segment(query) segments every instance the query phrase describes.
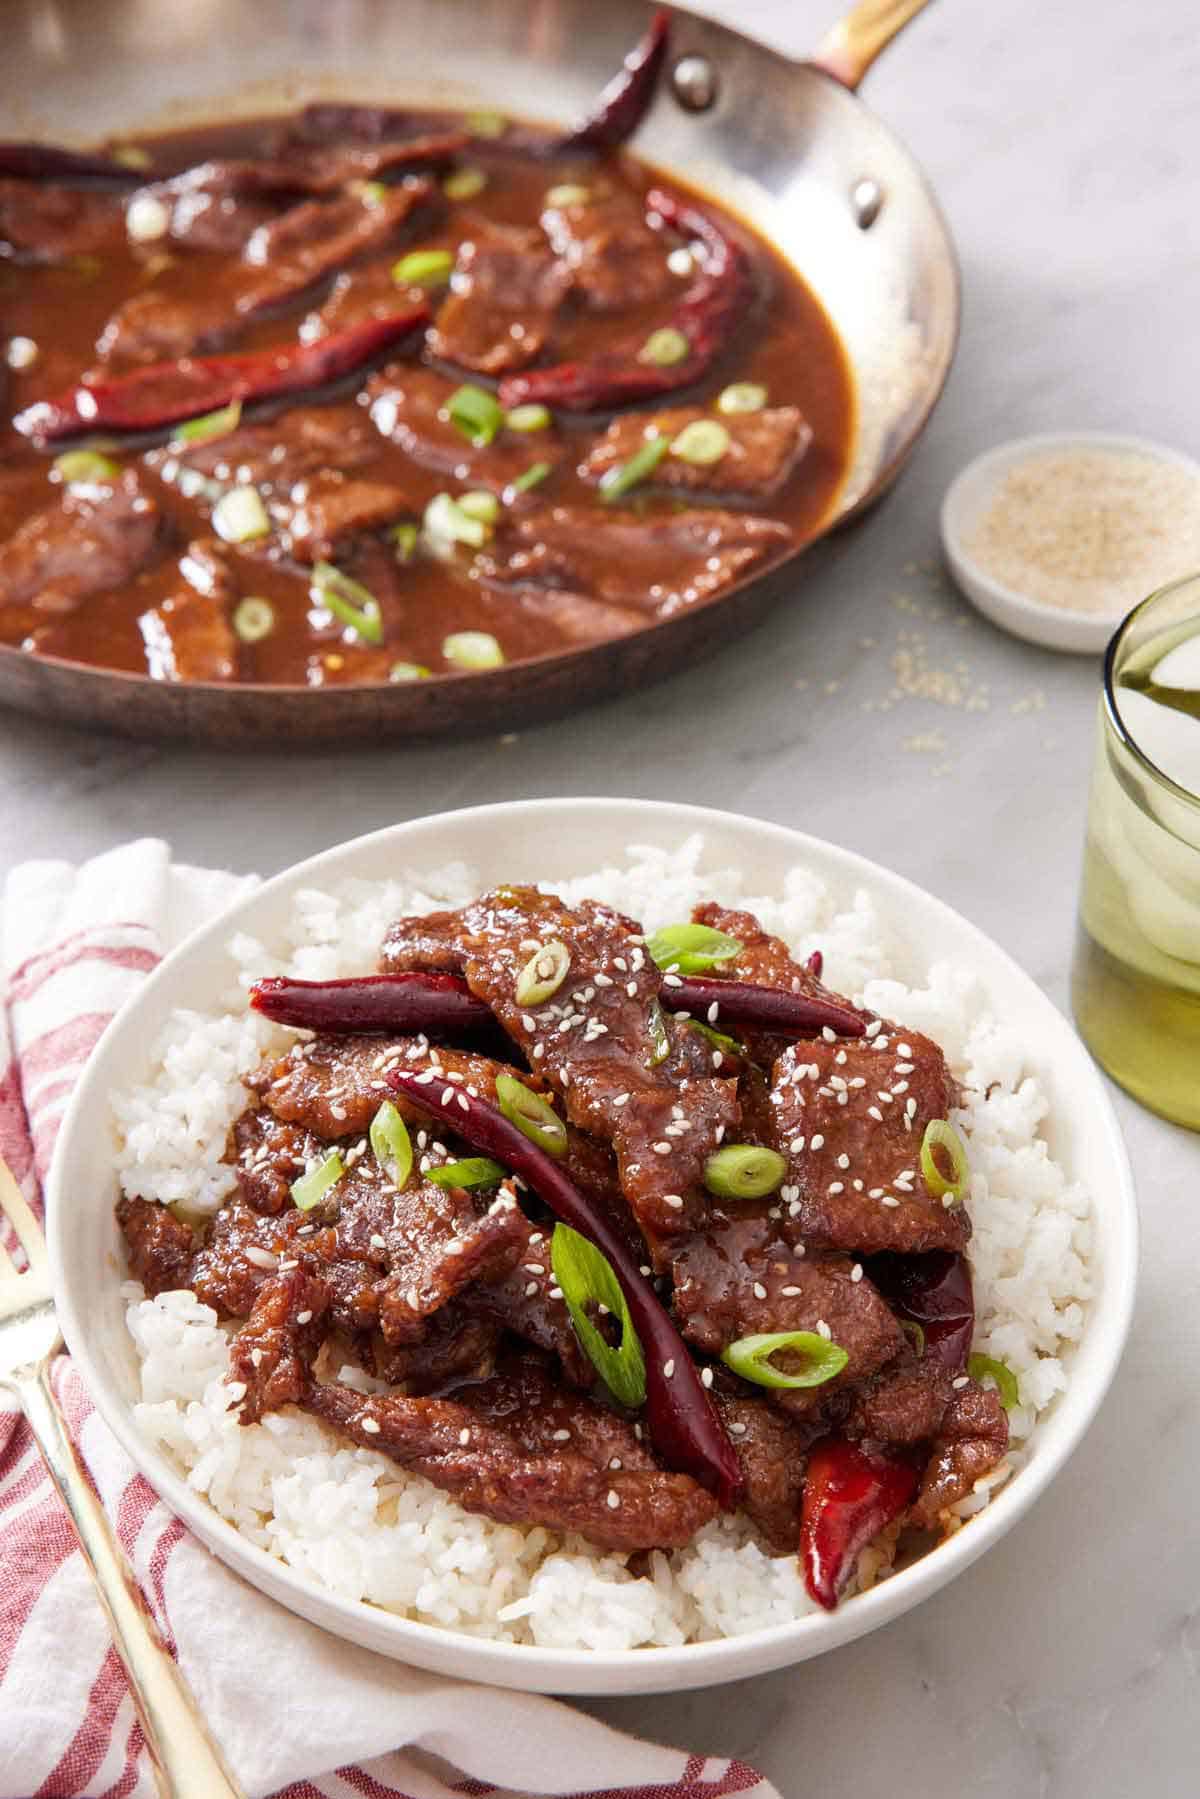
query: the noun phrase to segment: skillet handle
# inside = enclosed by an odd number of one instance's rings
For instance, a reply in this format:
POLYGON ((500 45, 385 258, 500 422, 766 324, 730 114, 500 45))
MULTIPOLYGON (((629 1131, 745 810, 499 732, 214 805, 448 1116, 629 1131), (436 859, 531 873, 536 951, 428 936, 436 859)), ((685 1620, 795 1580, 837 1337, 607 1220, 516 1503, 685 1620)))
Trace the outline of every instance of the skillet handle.
POLYGON ((851 90, 856 90, 876 58, 906 24, 925 8, 929 0, 859 0, 858 4, 825 35, 808 61, 851 90))

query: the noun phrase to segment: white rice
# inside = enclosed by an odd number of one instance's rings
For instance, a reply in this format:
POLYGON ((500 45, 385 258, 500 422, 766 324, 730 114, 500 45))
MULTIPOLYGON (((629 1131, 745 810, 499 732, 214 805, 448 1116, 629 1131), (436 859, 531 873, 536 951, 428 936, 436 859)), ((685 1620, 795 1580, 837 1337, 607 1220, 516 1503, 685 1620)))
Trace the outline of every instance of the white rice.
MULTIPOLYGON (((291 1410, 242 1428, 224 1389, 228 1339, 212 1310, 184 1291, 149 1300, 130 1282, 127 1320, 140 1360, 139 1427, 165 1450, 224 1519, 319 1585, 411 1618, 480 1636, 558 1648, 623 1649, 699 1641, 784 1623, 812 1611, 794 1557, 766 1556, 741 1518, 722 1518, 704 1529, 685 1550, 651 1556, 649 1572, 630 1573, 626 1558, 540 1528, 519 1529, 471 1515, 419 1476, 406 1475, 381 1454, 349 1446, 313 1418, 291 1410)), ((600 870, 556 887, 569 900, 589 896, 615 904, 655 930, 709 897, 749 907, 801 957, 821 947, 827 983, 892 1018, 935 1037, 968 1092, 957 1121, 970 1149, 977 1348, 1004 1360, 1017 1377, 1022 1404, 1009 1416, 1013 1445, 1004 1464, 955 1510, 969 1517, 1016 1468, 1036 1419, 1067 1384, 1070 1348, 1082 1334, 1090 1291, 1091 1222, 1088 1195, 1056 1166, 1038 1132, 1048 1106, 1017 1032, 992 1014, 972 970, 946 962, 916 970, 900 931, 864 893, 839 897, 802 867, 791 871, 780 894, 746 894, 739 870, 698 873, 703 841, 697 836, 674 853, 632 846, 626 867, 600 870)), ((229 1128, 249 1098, 238 1077, 289 1035, 246 1011, 244 988, 267 973, 326 979, 371 969, 387 925, 396 915, 465 903, 481 889, 478 875, 460 863, 413 881, 347 882, 335 891, 298 894, 285 941, 267 946, 242 935, 232 940, 226 1012, 175 1014, 154 1051, 152 1080, 114 1098, 120 1181, 128 1193, 210 1213, 235 1185, 221 1161, 229 1128)), ((890 1571, 891 1543, 864 1550, 856 1578, 861 1587, 890 1571)), ((361 1370, 345 1369, 343 1380, 369 1387, 361 1370)))

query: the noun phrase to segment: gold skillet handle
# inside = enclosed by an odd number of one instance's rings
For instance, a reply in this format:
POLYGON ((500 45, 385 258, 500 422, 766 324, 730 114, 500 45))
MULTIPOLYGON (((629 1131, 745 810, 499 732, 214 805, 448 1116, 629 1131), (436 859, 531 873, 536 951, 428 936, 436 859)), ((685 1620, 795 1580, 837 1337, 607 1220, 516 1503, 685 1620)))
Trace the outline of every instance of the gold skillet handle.
POLYGON ((826 34, 807 61, 823 70, 850 90, 857 88, 875 59, 900 31, 928 4, 930 0, 860 0, 858 4, 826 34))
POLYGON ((244 1799, 200 1717, 178 1667, 166 1649, 70 1439, 51 1390, 48 1361, 33 1374, 12 1382, 51 1477, 68 1511, 106 1613, 113 1641, 127 1674, 163 1799, 244 1799))

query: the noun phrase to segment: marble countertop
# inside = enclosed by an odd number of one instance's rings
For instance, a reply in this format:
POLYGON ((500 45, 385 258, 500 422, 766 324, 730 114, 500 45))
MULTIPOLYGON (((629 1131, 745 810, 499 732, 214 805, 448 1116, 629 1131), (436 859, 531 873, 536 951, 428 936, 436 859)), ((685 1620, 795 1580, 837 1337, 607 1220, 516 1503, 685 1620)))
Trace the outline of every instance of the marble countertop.
MULTIPOLYGON (((1200 45, 1189 0, 1051 7, 1038 0, 985 9, 947 3, 919 18, 867 79, 866 98, 910 147, 934 181, 961 251, 965 291, 964 338, 948 391, 911 469, 873 517, 811 558, 771 623, 721 658, 651 691, 510 740, 312 758, 256 756, 249 771, 217 756, 119 742, 0 714, 0 853, 6 865, 38 853, 81 858, 138 833, 165 835, 184 859, 270 873, 335 841, 407 817, 478 801, 552 794, 626 794, 727 806, 811 831, 865 853, 930 887, 1002 943, 1065 1006, 1099 661, 1039 651, 993 631, 946 586, 937 563, 937 506, 953 474, 974 453, 1013 434, 1078 426, 1133 431, 1200 455, 1200 223, 1192 161, 1200 45)), ((1047 1497, 985 1560, 910 1616, 820 1661, 717 1692, 595 1703, 597 1714, 646 1734, 753 1761, 788 1799, 845 1792, 857 1799, 1180 1796, 1194 1794, 1200 1749, 1200 1531, 1193 1487, 1200 1473, 1200 1340, 1190 1277, 1200 1262, 1200 1142, 1116 1096, 1142 1198, 1145 1245, 1133 1340, 1113 1390, 1087 1440, 1047 1497)), ((709 0, 709 8, 798 54, 830 24, 837 0, 709 0)))

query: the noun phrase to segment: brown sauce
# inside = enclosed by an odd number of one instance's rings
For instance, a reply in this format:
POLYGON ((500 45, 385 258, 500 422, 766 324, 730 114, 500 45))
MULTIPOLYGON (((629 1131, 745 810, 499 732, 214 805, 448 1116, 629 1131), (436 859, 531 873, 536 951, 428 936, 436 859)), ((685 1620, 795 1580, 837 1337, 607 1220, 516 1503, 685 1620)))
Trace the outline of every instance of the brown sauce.
MULTIPOLYGON (((25 338, 38 346, 32 366, 0 369, 0 640, 38 655, 185 680, 148 655, 144 617, 181 589, 180 564, 192 542, 213 539, 211 492, 184 497, 162 444, 170 434, 102 446, 159 506, 164 520, 154 555, 125 581, 53 611, 3 603, 5 566, 14 534, 34 515, 61 504, 63 485, 53 471, 53 456, 71 445, 33 446, 10 422, 24 407, 77 386, 82 377, 107 378, 95 348, 108 320, 133 293, 220 296, 246 267, 239 254, 164 243, 132 244, 125 230, 124 194, 112 195, 112 226, 93 251, 51 263, 16 255, 0 262, 0 347, 25 338)), ((772 545, 772 562, 814 533, 827 515, 845 472, 854 417, 847 360, 826 313, 797 272, 745 224, 698 195, 695 202, 751 255, 755 296, 714 366, 692 387, 636 407, 647 414, 687 405, 713 411, 716 396, 732 382, 761 384, 771 407, 797 407, 812 435, 790 475, 770 494, 671 493, 646 482, 613 505, 578 470, 613 415, 554 415, 563 454, 535 491, 507 500, 492 534, 502 546, 509 523, 546 507, 578 508, 598 526, 716 507, 781 522, 791 536, 772 545)), ((577 645, 590 627, 544 603, 543 588, 569 585, 557 577, 487 587, 472 570, 473 552, 461 545, 450 560, 429 554, 423 539, 402 564, 384 526, 339 541, 331 558, 365 584, 387 563, 383 646, 372 646, 313 603, 310 573, 276 536, 220 547, 233 587, 212 604, 225 608, 224 631, 233 600, 253 594, 269 601, 275 627, 257 643, 234 641, 229 679, 280 684, 386 680, 394 664, 417 664, 434 675, 459 671, 442 651, 450 633, 489 632, 510 662, 577 645)), ((548 190, 565 183, 603 183, 641 196, 656 182, 691 201, 693 196, 634 157, 524 156, 477 139, 455 161, 487 176, 481 193, 417 210, 392 242, 352 266, 384 271, 412 249, 455 251, 481 220, 536 229, 548 190)), ((613 343, 660 329, 671 307, 660 298, 608 312, 590 311, 568 294, 537 364, 588 360, 613 343)), ((211 159, 270 157, 281 140, 281 120, 271 119, 134 140, 160 171, 174 172, 211 159)), ((458 494, 485 484, 417 465, 404 449, 371 428, 369 460, 354 469, 356 479, 400 486, 410 501, 396 519, 420 522, 421 509, 439 492, 458 494)), ((365 373, 283 409, 247 408, 243 424, 293 417, 300 407, 331 424, 337 438, 370 422, 365 373)), ((329 294, 326 283, 238 330, 228 353, 294 343, 298 329, 329 294)), ((654 593, 679 586, 676 543, 667 539, 658 564, 646 557, 648 592, 636 605, 622 599, 623 616, 655 617, 654 593)), ((602 575, 580 577, 596 637, 612 634, 609 619, 602 575)), ((443 365, 449 381, 494 389, 490 377, 443 365)), ((404 376, 420 345, 375 363, 404 376)), ((686 584, 667 609, 702 599, 686 584)), ((727 570, 718 577, 717 592, 740 576, 727 570)), ((682 240, 666 233, 663 257, 682 240)), ((429 295, 435 315, 445 290, 429 295)))

